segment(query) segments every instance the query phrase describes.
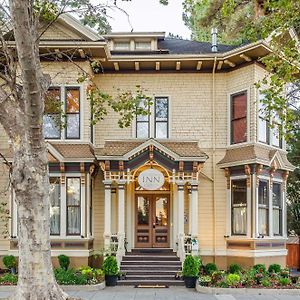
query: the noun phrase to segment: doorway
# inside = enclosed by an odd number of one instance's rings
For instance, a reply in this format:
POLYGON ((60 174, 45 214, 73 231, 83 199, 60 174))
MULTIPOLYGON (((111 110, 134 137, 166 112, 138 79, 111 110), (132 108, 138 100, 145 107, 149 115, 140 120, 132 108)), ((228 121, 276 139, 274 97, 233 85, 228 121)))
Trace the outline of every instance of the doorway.
POLYGON ((170 238, 169 233, 170 213, 169 215, 170 207, 169 194, 142 194, 140 195, 136 195, 135 202, 136 229, 135 232, 135 246, 138 248, 168 248, 170 243, 169 240, 170 238))

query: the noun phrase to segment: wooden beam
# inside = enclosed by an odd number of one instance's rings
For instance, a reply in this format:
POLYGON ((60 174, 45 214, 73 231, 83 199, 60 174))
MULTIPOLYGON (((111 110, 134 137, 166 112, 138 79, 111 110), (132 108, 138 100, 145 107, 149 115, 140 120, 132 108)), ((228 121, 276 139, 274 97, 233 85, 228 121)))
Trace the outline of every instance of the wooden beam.
POLYGON ((155 67, 156 71, 159 71, 160 69, 160 62, 156 62, 155 67))
POLYGON ((115 69, 115 71, 119 71, 120 70, 119 65, 119 63, 118 62, 114 62, 113 64, 115 69))
POLYGON ((244 54, 240 54, 240 57, 246 61, 249 62, 253 60, 248 56, 244 54))
POLYGON ((224 63, 230 66, 230 67, 234 67, 237 65, 232 62, 228 60, 224 60, 224 63))
POLYGON ((139 62, 135 62, 135 70, 138 71, 140 70, 140 67, 139 62))
POLYGON ((182 62, 178 61, 176 63, 176 70, 179 71, 181 67, 181 63, 182 62))
POLYGON ((78 49, 78 51, 80 55, 80 57, 84 59, 85 57, 85 53, 83 49, 78 49))
POLYGON ((198 61, 196 67, 196 68, 197 71, 201 70, 202 65, 202 61, 198 61))
POLYGON ((55 49, 55 54, 56 52, 57 57, 62 58, 63 58, 63 56, 60 50, 59 49, 55 49))
POLYGON ((223 61, 219 61, 217 66, 217 70, 221 70, 223 63, 223 61))

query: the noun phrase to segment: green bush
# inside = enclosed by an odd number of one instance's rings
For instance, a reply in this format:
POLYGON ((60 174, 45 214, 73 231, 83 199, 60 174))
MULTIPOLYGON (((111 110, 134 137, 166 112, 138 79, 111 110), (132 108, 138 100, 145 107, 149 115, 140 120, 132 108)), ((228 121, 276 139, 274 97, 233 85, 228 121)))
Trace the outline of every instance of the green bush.
POLYGON ((104 279, 104 274, 103 270, 99 269, 94 269, 88 266, 84 266, 79 269, 79 270, 83 276, 84 274, 88 279, 90 283, 98 283, 103 281, 104 279))
POLYGON ((18 276, 13 274, 7 273, 0 277, 0 283, 3 284, 15 284, 13 285, 17 284, 18 278, 18 276))
POLYGON ((280 273, 281 271, 281 266, 278 264, 271 264, 268 269, 268 272, 271 273, 280 273))
POLYGON ((68 256, 64 255, 59 255, 58 258, 60 267, 65 270, 68 270, 70 263, 70 258, 68 256))
POLYGON ((15 256, 11 255, 7 255, 3 257, 3 263, 5 266, 5 267, 9 269, 16 268, 17 264, 17 260, 15 256))
POLYGON ((218 269, 216 265, 217 264, 211 263, 209 263, 205 265, 205 270, 206 274, 210 275, 214 272, 219 270, 218 269))
POLYGON ((185 259, 183 264, 183 268, 182 273, 183 277, 198 277, 199 275, 199 260, 193 256, 192 255, 188 255, 185 259))
POLYGON ((286 286, 290 284, 291 284, 291 282, 289 278, 282 277, 284 278, 280 278, 279 281, 278 281, 281 286, 286 286))
POLYGON ((223 271, 216 271, 212 273, 211 278, 212 283, 216 283, 221 281, 225 279, 224 278, 225 272, 223 271))
POLYGON ((287 269, 282 269, 280 273, 281 276, 285 278, 288 278, 290 274, 289 269, 285 268, 287 269))
POLYGON ((268 278, 264 278, 261 282, 262 286, 266 287, 270 287, 272 285, 269 279, 268 278))
POLYGON ((105 275, 118 275, 119 271, 118 265, 115 256, 108 256, 104 261, 103 266, 103 270, 105 275))
POLYGON ((236 286, 241 282, 241 278, 240 277, 238 274, 228 274, 227 278, 226 279, 226 283, 230 286, 236 286))
POLYGON ((233 274, 237 274, 241 272, 242 269, 240 265, 238 264, 231 264, 229 267, 229 273, 233 274))
POLYGON ((58 268, 54 270, 55 277, 58 284, 63 285, 84 285, 88 284, 88 277, 84 274, 83 274, 79 271, 72 269, 67 270, 62 268, 58 268))
POLYGON ((257 264, 253 266, 253 268, 256 272, 261 273, 266 273, 266 266, 263 264, 257 264))

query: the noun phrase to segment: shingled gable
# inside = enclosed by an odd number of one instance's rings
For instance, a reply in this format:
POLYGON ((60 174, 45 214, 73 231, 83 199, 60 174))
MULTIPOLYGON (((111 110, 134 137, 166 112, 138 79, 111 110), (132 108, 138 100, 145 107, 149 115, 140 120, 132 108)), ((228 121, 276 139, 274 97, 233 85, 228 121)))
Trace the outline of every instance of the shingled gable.
POLYGON ((153 139, 151 139, 144 141, 132 141, 128 140, 120 141, 106 141, 103 148, 99 148, 95 150, 95 154, 98 160, 129 160, 138 153, 142 152, 150 146, 152 146, 160 152, 168 156, 173 160, 178 161, 194 161, 205 162, 208 157, 199 147, 197 142, 169 141, 163 141, 159 142, 153 139))

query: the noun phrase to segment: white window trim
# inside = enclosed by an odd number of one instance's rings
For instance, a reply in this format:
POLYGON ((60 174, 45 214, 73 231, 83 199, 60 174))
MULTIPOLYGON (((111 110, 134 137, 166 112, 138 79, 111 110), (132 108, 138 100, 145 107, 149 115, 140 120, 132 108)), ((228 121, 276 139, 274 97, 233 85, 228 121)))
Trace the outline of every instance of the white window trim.
POLYGON ((250 121, 251 115, 251 104, 250 106, 251 101, 250 96, 251 96, 250 91, 250 87, 246 87, 246 88, 233 91, 227 94, 227 142, 227 146, 228 148, 232 148, 241 146, 249 144, 251 140, 250 135, 251 119, 250 121), (231 144, 231 99, 234 95, 245 92, 246 92, 247 110, 247 115, 246 113, 247 121, 247 141, 245 142, 235 144, 231 144))
MULTIPOLYGON (((60 95, 63 107, 64 114, 65 112, 65 107, 66 101, 65 97, 66 95, 65 90, 70 87, 79 88, 80 92, 80 110, 79 114, 80 120, 80 138, 78 139, 67 139, 66 136, 66 128, 62 128, 61 131, 61 137, 58 139, 45 138, 45 141, 51 142, 64 141, 72 142, 73 141, 80 141, 84 140, 84 109, 85 111, 84 102, 84 89, 82 84, 75 83, 73 84, 54 84, 49 88, 56 88, 54 87, 60 88, 60 95)), ((63 118, 62 117, 62 122, 64 122, 63 118)))
MULTIPOLYGON (((149 125, 149 137, 145 139, 154 138, 157 140, 168 140, 171 138, 171 134, 172 118, 171 119, 172 113, 171 114, 172 105, 171 96, 166 94, 161 94, 163 95, 155 95, 152 101, 153 101, 153 105, 150 106, 149 125), (155 135, 155 98, 167 98, 168 100, 168 138, 156 138, 155 135)), ((132 123, 132 137, 138 140, 145 140, 142 138, 138 138, 136 132, 136 117, 135 117, 132 123)))

